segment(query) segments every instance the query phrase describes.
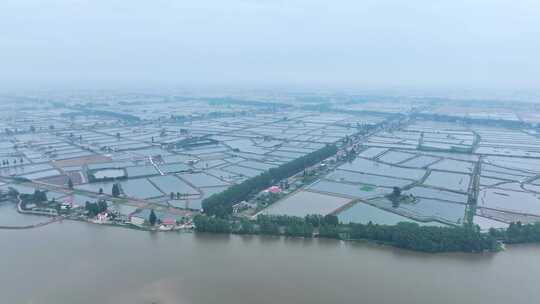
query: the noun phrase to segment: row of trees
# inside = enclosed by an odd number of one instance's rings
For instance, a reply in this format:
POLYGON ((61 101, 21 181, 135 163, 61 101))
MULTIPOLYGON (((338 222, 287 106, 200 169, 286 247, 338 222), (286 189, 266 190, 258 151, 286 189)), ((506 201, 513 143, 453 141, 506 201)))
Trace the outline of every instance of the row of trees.
POLYGON ((489 234, 498 239, 500 239, 506 243, 513 244, 521 243, 525 243, 540 242, 540 222, 533 223, 527 224, 522 224, 520 221, 515 223, 511 223, 507 229, 505 230, 490 229, 489 234))
POLYGON ((472 252, 495 251, 499 249, 499 244, 493 235, 480 232, 479 227, 447 227, 421 226, 415 223, 403 222, 393 226, 372 224, 339 224, 336 216, 330 215, 325 216, 315 215, 309 215, 304 218, 285 216, 271 216, 261 215, 255 220, 242 219, 235 221, 203 215, 194 218, 195 230, 201 232, 247 234, 279 235, 311 238, 316 235, 320 237, 349 240, 370 240, 393 245, 402 248, 427 252, 472 252))
POLYGON ((223 233, 250 234, 277 235, 300 237, 312 237, 316 229, 327 231, 330 230, 337 230, 337 217, 332 215, 323 216, 317 215, 309 215, 304 218, 289 216, 277 216, 259 215, 256 220, 250 220, 243 218, 237 221, 230 221, 225 219, 203 215, 195 216, 194 222, 196 231, 202 232, 223 233))
POLYGON ((232 213, 232 206, 237 203, 248 199, 253 195, 269 187, 278 181, 288 177, 318 163, 319 162, 337 153, 337 147, 334 145, 327 145, 327 146, 275 168, 273 168, 259 175, 246 180, 239 184, 235 185, 220 193, 215 194, 203 200, 202 204, 204 212, 209 215, 214 215, 220 217, 224 217, 232 213))
POLYGON ((366 225, 360 224, 353 224, 349 225, 350 229, 348 236, 351 239, 368 239, 391 244, 403 248, 427 252, 473 252, 494 251, 498 250, 498 243, 496 239, 489 234, 481 233, 478 227, 449 227, 427 226, 421 226, 415 223, 402 222, 393 226, 381 225, 377 225, 370 223, 366 225))
MULTIPOLYGON (((6 160, 2 160, 1 164, 2 166, 6 166, 11 164, 9 160, 10 159, 4 159, 6 160)), ((24 159, 22 158, 20 158, 19 161, 20 164, 23 164, 24 163, 24 159)), ((13 159, 12 162, 15 166, 17 163, 17 159, 13 159)))

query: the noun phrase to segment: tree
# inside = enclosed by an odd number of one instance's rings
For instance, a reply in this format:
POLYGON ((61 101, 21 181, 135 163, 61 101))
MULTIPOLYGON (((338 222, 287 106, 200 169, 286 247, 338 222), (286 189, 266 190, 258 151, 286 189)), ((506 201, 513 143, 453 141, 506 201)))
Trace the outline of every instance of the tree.
POLYGON ((209 217, 205 215, 196 215, 193 220, 195 227, 196 231, 201 232, 225 233, 231 233, 231 225, 228 220, 226 220, 214 217, 209 217))
POLYGON ((339 220, 337 216, 335 215, 329 215, 331 214, 324 216, 324 223, 327 225, 331 225, 335 226, 339 224, 339 220))
POLYGON ((340 239, 339 230, 336 226, 323 225, 325 226, 321 226, 319 230, 319 237, 332 238, 333 238, 340 239))
POLYGON ((173 200, 175 196, 174 192, 170 192, 170 200, 173 200))
POLYGON ((244 218, 243 217, 240 221, 240 228, 238 231, 239 234, 251 234, 255 233, 255 228, 252 222, 251 221, 244 218))
POLYGON ((319 227, 324 220, 324 218, 320 215, 315 214, 311 215, 306 215, 304 219, 304 221, 309 223, 315 227, 319 227))
POLYGON ((154 210, 152 209, 149 216, 148 220, 151 226, 154 226, 157 220, 157 216, 155 214, 154 210))
POLYGON ((69 178, 68 181, 68 187, 69 189, 73 189, 73 186, 74 188, 73 182, 71 178, 69 178))
POLYGON ((402 192, 400 187, 395 186, 393 189, 392 193, 388 195, 387 196, 392 203, 392 207, 394 208, 398 208, 400 203, 401 198, 401 194, 402 192))
POLYGON ((119 187, 117 183, 115 183, 114 185, 113 183, 112 190, 112 196, 114 197, 118 197, 120 195, 120 191, 119 187))
POLYGON ((85 203, 85 210, 87 210, 90 217, 94 217, 95 216, 99 213, 100 213, 100 208, 98 204, 96 203, 91 203, 87 201, 85 203))
POLYGON ((98 207, 99 213, 107 211, 107 204, 105 200, 99 200, 98 203, 98 207))
POLYGON ((33 201, 37 203, 45 202, 49 199, 47 199, 46 191, 41 191, 36 189, 32 197, 33 201))
POLYGON ((99 194, 102 195, 103 193, 103 188, 99 188, 99 194))
POLYGON ((280 234, 280 230, 278 225, 272 222, 266 221, 260 224, 260 230, 261 234, 278 235, 280 234))

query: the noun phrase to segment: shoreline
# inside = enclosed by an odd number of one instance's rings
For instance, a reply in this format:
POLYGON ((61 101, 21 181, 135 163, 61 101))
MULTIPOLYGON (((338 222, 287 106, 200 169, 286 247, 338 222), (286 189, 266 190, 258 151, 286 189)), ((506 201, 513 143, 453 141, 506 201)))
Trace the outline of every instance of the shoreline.
MULTIPOLYGON (((311 237, 299 236, 294 236, 279 234, 278 235, 259 233, 236 233, 230 232, 226 233, 203 231, 196 231, 196 229, 171 229, 165 230, 161 229, 157 226, 153 228, 143 226, 139 226, 131 224, 120 224, 103 222, 99 223, 91 220, 86 220, 77 218, 61 217, 52 217, 51 221, 41 222, 36 224, 23 226, 0 226, 0 230, 19 230, 36 229, 51 224, 64 221, 64 220, 94 225, 99 225, 114 228, 121 228, 154 233, 159 232, 195 233, 218 235, 254 236, 265 237, 277 237, 277 238, 305 240, 312 239, 323 239, 339 241, 347 243, 367 244, 404 250, 412 252, 422 252, 428 254, 458 253, 457 252, 465 253, 484 254, 488 252, 495 253, 505 250, 507 244, 500 242, 501 247, 500 250, 492 251, 486 250, 479 252, 451 251, 428 252, 409 248, 404 248, 399 246, 394 242, 385 241, 362 238, 357 239, 349 238, 345 239, 341 238, 326 237, 322 237, 317 234, 311 237)), ((41 216, 51 218, 50 216, 44 215, 39 215, 41 216)), ((25 215, 29 213, 21 213, 25 215)))
MULTIPOLYGON (((106 222, 98 222, 91 220, 65 216, 52 216, 40 214, 34 214, 32 215, 42 216, 50 220, 34 224, 17 226, 13 225, 0 226, 0 230, 21 230, 32 229, 63 221, 83 222, 88 224, 101 225, 135 230, 139 231, 156 232, 199 233, 238 235, 265 236, 273 236, 282 237, 290 239, 331 239, 345 242, 374 244, 380 246, 387 246, 402 249, 413 252, 436 253, 449 253, 453 252, 474 253, 498 252, 506 250, 510 246, 515 245, 534 244, 539 242, 505 242, 499 239, 497 241, 497 246, 495 250, 484 250, 471 252, 462 250, 445 250, 433 251, 419 250, 400 246, 394 241, 388 241, 363 238, 321 237, 318 233, 314 233, 313 236, 287 235, 281 232, 277 234, 259 233, 224 232, 198 231, 194 228, 178 228, 160 229, 160 226, 139 226, 129 223, 123 223, 125 224, 106 222)), ((17 207, 17 212, 24 215, 33 213, 29 212, 20 212, 17 207)))

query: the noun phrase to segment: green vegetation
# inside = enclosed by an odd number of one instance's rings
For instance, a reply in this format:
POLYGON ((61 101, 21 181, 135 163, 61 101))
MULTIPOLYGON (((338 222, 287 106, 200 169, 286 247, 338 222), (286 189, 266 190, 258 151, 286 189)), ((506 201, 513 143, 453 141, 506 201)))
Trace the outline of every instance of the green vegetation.
POLYGON ((280 180, 295 174, 337 153, 337 147, 334 145, 328 145, 318 150, 277 167, 269 170, 259 175, 246 180, 239 184, 235 185, 220 193, 211 196, 203 200, 202 204, 204 212, 209 215, 215 215, 219 217, 224 217, 232 213, 232 206, 237 203, 248 199, 252 196, 270 186, 280 180))
MULTIPOLYGON (((401 222, 394 226, 371 224, 339 224, 336 216, 330 215, 325 216, 315 215, 309 215, 304 218, 287 216, 277 216, 259 215, 256 220, 250 221, 246 219, 236 220, 226 220, 221 218, 201 215, 194 218, 195 230, 201 232, 247 234, 278 235, 309 238, 314 236, 347 240, 370 240, 407 249, 426 252, 472 252, 495 251, 499 250, 499 244, 493 235, 480 232, 479 227, 444 227, 422 226, 415 223, 401 222)), ((536 228, 540 232, 540 224, 536 228)))
POLYGON ((397 247, 426 252, 472 252, 497 251, 499 246, 495 238, 487 234, 481 233, 478 227, 449 227, 421 226, 415 223, 402 222, 393 226, 381 225, 377 225, 370 223, 366 225, 358 224, 350 224, 349 239, 365 239, 377 241, 390 244, 397 247))
POLYGON ((107 205, 106 201, 102 200, 100 200, 100 201, 92 203, 91 203, 87 201, 85 203, 85 211, 86 209, 88 211, 88 215, 89 217, 93 217, 100 213, 105 212, 107 209, 107 205))
POLYGON ((360 188, 361 191, 369 192, 375 190, 376 187, 369 185, 361 185, 360 188))
POLYGON ((28 197, 29 199, 29 201, 36 203, 46 202, 48 200, 47 198, 46 191, 41 191, 36 189, 33 194, 28 197))
POLYGON ((417 200, 416 199, 412 194, 406 195, 402 194, 402 191, 400 187, 393 187, 393 192, 385 196, 392 202, 392 206, 397 209, 401 203, 405 203, 405 204, 409 203, 413 203, 417 200))
POLYGON ((197 215, 194 219, 194 223, 197 228, 197 231, 203 232, 222 233, 231 233, 231 223, 227 220, 222 219, 214 217, 211 217, 203 215, 197 215))
POLYGON ((9 194, 12 195, 19 195, 20 198, 22 203, 21 204, 21 208, 26 209, 28 204, 32 204, 41 205, 46 204, 48 200, 47 196, 46 191, 41 191, 37 189, 36 189, 33 194, 20 194, 15 190, 9 194))
POLYGON ((527 243, 540 242, 540 222, 533 223, 529 224, 523 224, 520 222, 515 223, 511 223, 507 229, 505 230, 490 229, 489 234, 494 237, 501 240, 506 243, 510 244, 527 243))
POLYGON ((152 209, 149 215, 148 222, 149 222, 151 226, 154 226, 155 225, 157 221, 157 217, 153 209, 152 209))
POLYGON ((115 184, 113 184, 111 193, 113 197, 118 197, 120 195, 120 191, 119 186, 116 182, 115 184))

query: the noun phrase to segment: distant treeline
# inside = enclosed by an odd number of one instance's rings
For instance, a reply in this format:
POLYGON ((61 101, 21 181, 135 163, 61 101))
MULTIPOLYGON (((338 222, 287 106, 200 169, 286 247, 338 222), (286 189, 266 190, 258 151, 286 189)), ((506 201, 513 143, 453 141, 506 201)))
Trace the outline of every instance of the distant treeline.
POLYGON ((468 124, 479 124, 491 126, 495 126, 511 128, 525 128, 532 126, 530 124, 523 121, 513 120, 496 119, 463 117, 450 115, 429 113, 416 113, 411 117, 416 118, 427 119, 436 121, 447 122, 460 122, 468 124))
POLYGON ((271 107, 279 107, 283 108, 292 106, 290 104, 273 102, 258 101, 250 100, 235 99, 231 98, 224 97, 222 98, 201 98, 199 100, 208 101, 210 105, 220 105, 233 104, 251 106, 268 108, 271 107))
POLYGON ((83 110, 79 110, 79 112, 74 112, 62 114, 62 116, 72 117, 79 116, 90 116, 88 115, 100 116, 111 117, 128 122, 138 122, 142 119, 134 115, 124 113, 120 113, 111 111, 100 110, 90 109, 85 109, 83 110))
POLYGON ((315 215, 309 215, 304 218, 296 217, 259 215, 256 220, 251 221, 247 219, 231 220, 201 215, 194 218, 195 230, 201 232, 246 234, 279 235, 311 238, 315 236, 345 240, 369 240, 411 250, 434 253, 439 252, 473 252, 496 251, 500 248, 497 238, 490 234, 481 233, 478 227, 447 227, 421 226, 415 223, 401 222, 394 226, 371 224, 339 224, 336 216, 330 215, 325 216, 315 215))
POLYGON ((219 217, 223 217, 232 213, 232 205, 248 199, 252 196, 269 187, 278 181, 293 175, 337 153, 337 147, 334 145, 327 145, 327 146, 284 164, 276 168, 272 168, 254 177, 250 178, 239 184, 234 185, 222 192, 213 195, 203 200, 202 204, 204 212, 209 215, 215 215, 219 217))

